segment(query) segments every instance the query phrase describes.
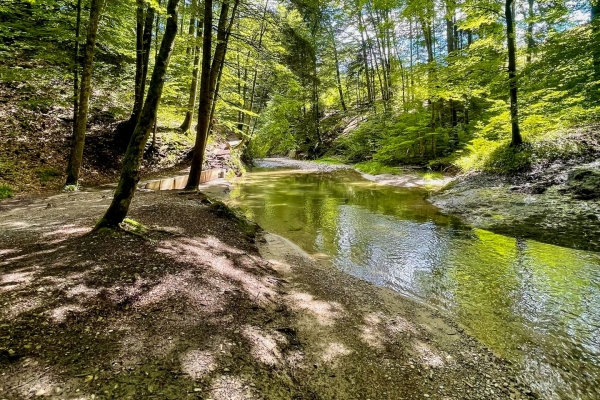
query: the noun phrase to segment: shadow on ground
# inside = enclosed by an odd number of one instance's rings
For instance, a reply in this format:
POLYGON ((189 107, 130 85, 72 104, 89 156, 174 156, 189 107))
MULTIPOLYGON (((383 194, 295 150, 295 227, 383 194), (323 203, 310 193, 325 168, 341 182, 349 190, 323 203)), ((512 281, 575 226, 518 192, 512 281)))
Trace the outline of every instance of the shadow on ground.
POLYGON ((475 399, 523 397, 525 391, 503 363, 433 312, 390 293, 315 263, 280 237, 268 234, 258 238, 264 258, 259 253, 255 240, 239 232, 235 222, 211 212, 199 195, 176 193, 138 193, 130 217, 153 229, 144 239, 123 231, 90 231, 110 202, 111 191, 100 192, 63 194, 26 203, 15 202, 0 211, 0 399, 22 399, 44 397, 61 399, 194 398, 221 400, 251 399, 475 399))

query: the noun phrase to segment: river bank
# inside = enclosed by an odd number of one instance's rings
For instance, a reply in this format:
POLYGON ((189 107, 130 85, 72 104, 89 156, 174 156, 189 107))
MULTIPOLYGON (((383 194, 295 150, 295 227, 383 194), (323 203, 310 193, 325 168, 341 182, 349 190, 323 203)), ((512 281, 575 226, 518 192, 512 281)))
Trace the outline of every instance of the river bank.
POLYGON ((600 251, 600 163, 594 163, 568 165, 558 164, 547 169, 507 176, 479 173, 460 176, 440 191, 431 194, 430 201, 446 213, 458 216, 469 225, 516 237, 529 238, 544 242, 577 249, 600 251))
POLYGON ((202 195, 178 192, 139 192, 133 203, 130 216, 150 229, 140 233, 90 231, 110 202, 111 190, 91 192, 67 193, 27 201, 8 200, 0 211, 1 286, 0 291, 0 398, 23 399, 37 396, 53 398, 155 398, 270 399, 292 398, 395 399, 425 398, 444 399, 527 398, 530 394, 508 364, 489 352, 445 318, 429 308, 318 263, 281 237, 264 233, 255 237, 242 231, 230 214, 208 204, 202 195))

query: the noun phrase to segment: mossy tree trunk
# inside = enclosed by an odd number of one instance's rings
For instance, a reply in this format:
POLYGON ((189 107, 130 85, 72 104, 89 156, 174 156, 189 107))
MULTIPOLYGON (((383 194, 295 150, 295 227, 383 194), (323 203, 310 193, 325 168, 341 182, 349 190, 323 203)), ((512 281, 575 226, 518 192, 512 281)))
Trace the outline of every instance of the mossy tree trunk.
POLYGON ((508 67, 510 94, 510 113, 512 134, 511 147, 516 147, 521 145, 523 141, 520 131, 518 116, 518 85, 516 69, 516 48, 515 27, 513 9, 514 0, 505 0, 505 14, 507 26, 508 67))
POLYGON ((66 186, 77 185, 81 167, 83 155, 88 114, 89 103, 89 99, 91 91, 91 80, 96 40, 100 17, 104 0, 92 0, 90 6, 90 16, 88 26, 86 43, 79 94, 78 111, 71 147, 71 151, 67 169, 67 173, 66 186))
POLYGON ((179 0, 169 0, 167 7, 167 19, 166 26, 152 75, 148 92, 140 117, 130 141, 123 161, 123 165, 119 183, 112 202, 103 219, 97 224, 96 229, 104 227, 117 227, 126 216, 140 177, 140 170, 144 149, 156 117, 157 110, 162 93, 165 77, 178 28, 177 26, 178 20, 177 12, 179 0))

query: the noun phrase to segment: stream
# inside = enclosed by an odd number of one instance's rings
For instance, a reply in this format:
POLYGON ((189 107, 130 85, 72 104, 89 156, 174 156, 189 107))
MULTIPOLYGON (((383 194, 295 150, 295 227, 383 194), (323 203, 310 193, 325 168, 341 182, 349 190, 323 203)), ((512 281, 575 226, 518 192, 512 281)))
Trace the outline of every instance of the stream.
POLYGON ((428 192, 424 189, 410 189, 377 185, 364 179, 353 170, 322 172, 295 171, 278 168, 258 168, 242 178, 234 179, 227 201, 266 230, 288 238, 313 256, 347 273, 435 307, 465 327, 469 333, 497 354, 511 361, 522 369, 521 377, 545 399, 600 399, 600 254, 521 239, 517 233, 511 237, 465 226, 457 219, 443 214, 427 201, 428 192))

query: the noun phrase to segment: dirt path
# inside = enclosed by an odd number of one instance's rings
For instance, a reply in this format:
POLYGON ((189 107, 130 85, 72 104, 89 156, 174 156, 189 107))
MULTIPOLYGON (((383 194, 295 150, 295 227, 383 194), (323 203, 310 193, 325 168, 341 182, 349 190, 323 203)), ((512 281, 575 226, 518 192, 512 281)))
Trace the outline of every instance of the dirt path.
POLYGON ((124 232, 91 232, 91 227, 110 203, 110 190, 87 193, 62 194, 28 202, 4 202, 0 215, 0 399, 54 398, 59 399, 174 399, 191 398, 221 400, 254 399, 493 399, 529 397, 510 368, 436 313, 402 297, 317 263, 283 238, 263 233, 255 239, 242 234, 236 223, 205 204, 201 195, 176 192, 141 192, 136 195, 130 217, 154 229, 144 239, 124 232))

